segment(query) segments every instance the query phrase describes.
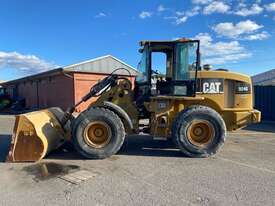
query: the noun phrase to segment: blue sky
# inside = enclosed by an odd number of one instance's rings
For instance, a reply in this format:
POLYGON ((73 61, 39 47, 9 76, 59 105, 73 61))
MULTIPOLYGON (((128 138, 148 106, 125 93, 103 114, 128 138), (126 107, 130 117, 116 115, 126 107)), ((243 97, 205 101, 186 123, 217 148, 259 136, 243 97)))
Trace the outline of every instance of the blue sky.
POLYGON ((216 69, 221 67, 251 75, 275 68, 275 0, 246 0, 241 1, 229 0, 216 1, 212 0, 169 0, 164 1, 148 0, 97 0, 79 0, 75 1, 61 0, 49 0, 45 1, 29 0, 1 0, 0 13, 0 80, 10 80, 49 69, 58 66, 62 66, 108 54, 111 54, 136 67, 140 57, 137 51, 139 47, 138 42, 144 39, 170 40, 181 37, 196 38, 201 38, 203 62, 213 64, 216 69))

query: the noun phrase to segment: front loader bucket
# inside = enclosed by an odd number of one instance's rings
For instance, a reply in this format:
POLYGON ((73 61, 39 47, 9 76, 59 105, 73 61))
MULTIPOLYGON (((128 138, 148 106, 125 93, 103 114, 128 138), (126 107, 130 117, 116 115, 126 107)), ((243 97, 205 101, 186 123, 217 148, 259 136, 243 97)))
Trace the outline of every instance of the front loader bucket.
POLYGON ((16 116, 14 128, 10 149, 7 158, 7 162, 27 162, 38 161, 45 157, 52 150, 56 149, 64 143, 65 138, 65 134, 63 129, 60 123, 60 119, 61 119, 64 113, 61 109, 57 108, 51 108, 49 109, 43 110, 24 114, 16 116))

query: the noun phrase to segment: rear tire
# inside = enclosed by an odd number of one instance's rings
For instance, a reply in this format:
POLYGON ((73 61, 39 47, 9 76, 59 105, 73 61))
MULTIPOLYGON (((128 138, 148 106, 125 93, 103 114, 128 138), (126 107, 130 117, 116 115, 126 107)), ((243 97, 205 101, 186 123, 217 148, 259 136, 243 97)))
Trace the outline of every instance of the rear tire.
POLYGON ((74 120, 73 125, 72 131, 73 136, 72 139, 76 150, 83 156, 90 159, 103 159, 108 157, 118 152, 122 145, 124 141, 125 137, 125 131, 124 126, 120 118, 113 112, 107 109, 99 107, 94 107, 87 110, 82 113, 74 120))
POLYGON ((208 157, 215 154, 223 145, 225 141, 226 135, 226 127, 224 121, 218 112, 208 107, 196 105, 197 106, 192 106, 183 111, 179 113, 173 124, 172 133, 172 137, 175 143, 180 149, 184 154, 190 157, 208 157))

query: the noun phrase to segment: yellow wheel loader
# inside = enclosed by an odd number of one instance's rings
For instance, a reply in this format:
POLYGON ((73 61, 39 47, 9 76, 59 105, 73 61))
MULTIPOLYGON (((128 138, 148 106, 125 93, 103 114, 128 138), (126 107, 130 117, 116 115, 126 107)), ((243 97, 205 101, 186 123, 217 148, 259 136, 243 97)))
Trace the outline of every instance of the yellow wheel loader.
POLYGON ((250 77, 222 69, 210 70, 208 66, 200 66, 200 44, 198 40, 181 39, 173 41, 140 41, 140 51, 142 55, 138 68, 139 73, 133 86, 127 78, 116 75, 116 70, 109 76, 97 83, 80 102, 64 112, 57 108, 53 108, 17 116, 10 150, 7 160, 12 161, 37 161, 41 159, 52 150, 57 148, 66 141, 72 142, 76 150, 85 158, 106 158, 118 152, 123 144, 126 135, 137 134, 141 132, 150 134, 155 139, 172 139, 175 144, 187 157, 207 157, 216 153, 224 144, 226 137, 226 131, 233 131, 252 123, 260 122, 260 112, 253 109, 253 89, 250 77), (157 52, 165 56, 165 71, 159 72, 152 67, 153 57, 157 52), (97 100, 75 118, 72 115, 78 105, 96 96, 97 100), (140 124, 144 120, 149 120, 147 124, 140 124))

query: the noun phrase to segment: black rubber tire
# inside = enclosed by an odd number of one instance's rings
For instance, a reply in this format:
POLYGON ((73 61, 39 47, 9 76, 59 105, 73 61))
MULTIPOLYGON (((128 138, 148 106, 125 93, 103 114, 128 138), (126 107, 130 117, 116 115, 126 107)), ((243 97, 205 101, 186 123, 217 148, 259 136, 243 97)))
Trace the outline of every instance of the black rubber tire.
POLYGON ((83 156, 90 159, 103 159, 117 153, 120 149, 124 141, 125 137, 125 131, 124 126, 120 118, 113 112, 105 108, 98 107, 94 107, 81 113, 73 122, 72 131, 72 141, 76 150, 83 156), (83 136, 86 126, 93 121, 103 121, 110 126, 112 135, 110 141, 107 145, 102 148, 95 148, 88 145, 85 141, 83 136))
POLYGON ((217 153, 217 152, 223 145, 225 141, 226 137, 226 126, 224 121, 220 114, 211 108, 205 106, 195 105, 180 112, 174 121, 172 129, 172 137, 174 142, 179 148, 183 153, 189 157, 199 157, 197 158, 207 157, 211 156, 217 153), (214 136, 212 141, 206 147, 202 148, 195 145, 191 143, 187 137, 187 130, 193 120, 205 120, 211 123, 214 129, 214 136))

